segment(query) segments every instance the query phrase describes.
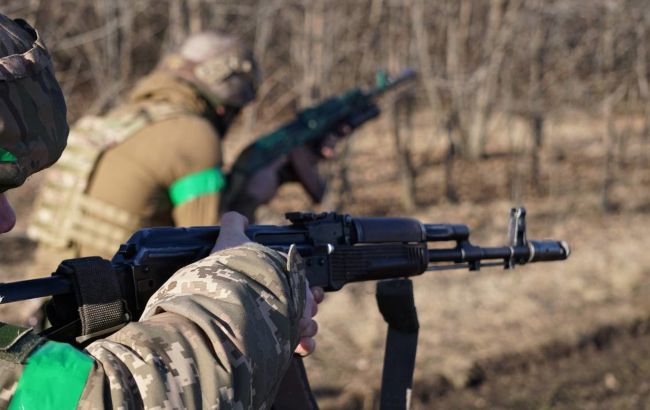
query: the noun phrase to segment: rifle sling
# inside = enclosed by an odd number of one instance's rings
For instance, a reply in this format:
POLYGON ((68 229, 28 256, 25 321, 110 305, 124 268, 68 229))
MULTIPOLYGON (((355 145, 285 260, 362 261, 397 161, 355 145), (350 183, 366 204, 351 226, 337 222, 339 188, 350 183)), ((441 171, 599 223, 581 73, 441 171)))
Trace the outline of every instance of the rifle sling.
POLYGON ((388 325, 382 380, 380 403, 380 410, 404 410, 410 408, 413 376, 417 346, 419 324, 414 302, 412 281, 408 279, 383 280, 377 283, 376 296, 379 309, 388 325))
POLYGON ((291 360, 289 367, 282 380, 272 408, 274 410, 318 410, 318 406, 311 390, 302 359, 295 355, 291 360))
POLYGON ((54 297, 54 318, 49 318, 56 327, 63 327, 77 320, 80 320, 81 330, 80 334, 84 341, 104 334, 114 332, 122 325, 128 323, 128 318, 118 282, 110 262, 98 257, 89 257, 65 260, 61 263, 54 275, 65 277, 73 283, 75 301, 70 300, 66 295, 54 297), (76 309, 71 309, 74 304, 76 309))

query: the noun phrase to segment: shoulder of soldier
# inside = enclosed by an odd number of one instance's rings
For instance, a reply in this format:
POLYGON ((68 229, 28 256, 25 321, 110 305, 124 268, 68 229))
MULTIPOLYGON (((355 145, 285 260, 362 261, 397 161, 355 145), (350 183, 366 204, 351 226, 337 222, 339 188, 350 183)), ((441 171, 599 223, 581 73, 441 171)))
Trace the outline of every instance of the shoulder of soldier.
POLYGON ((185 130, 181 135, 184 137, 191 137, 191 132, 197 132, 202 135, 218 138, 218 133, 209 120, 198 114, 190 112, 186 112, 167 118, 152 122, 151 126, 161 125, 164 127, 168 128, 168 132, 176 134, 180 131, 185 130))
POLYGON ((161 149, 163 148, 180 161, 184 159, 202 162, 196 166, 210 165, 221 161, 221 138, 208 120, 197 115, 188 114, 153 123, 140 131, 139 136, 147 139, 152 138, 161 149))
POLYGON ((221 141, 218 134, 208 120, 197 115, 187 114, 152 123, 140 131, 133 137, 140 137, 146 140, 151 139, 155 140, 158 149, 163 149, 179 160, 184 158, 198 160, 204 158, 200 162, 209 162, 220 161, 221 141))
POLYGON ((35 333, 32 329, 4 324, 0 324, 0 408, 41 408, 45 405, 49 408, 67 408, 78 407, 79 399, 87 388, 87 383, 93 370, 103 378, 103 373, 91 356, 69 344, 47 340, 35 333))
POLYGON ((140 101, 136 103, 126 103, 118 106, 102 117, 84 117, 75 124, 74 128, 77 132, 86 134, 100 127, 103 133, 112 132, 112 136, 118 133, 124 133, 127 138, 121 138, 127 140, 137 140, 130 145, 137 145, 155 143, 159 149, 176 151, 183 146, 191 146, 195 148, 208 149, 216 144, 220 144, 220 136, 210 121, 202 115, 180 104, 156 101, 140 101))
POLYGON ((15 325, 8 324, 0 322, 0 359, 4 362, 23 363, 32 351, 46 340, 34 332, 32 328, 27 328, 15 325))

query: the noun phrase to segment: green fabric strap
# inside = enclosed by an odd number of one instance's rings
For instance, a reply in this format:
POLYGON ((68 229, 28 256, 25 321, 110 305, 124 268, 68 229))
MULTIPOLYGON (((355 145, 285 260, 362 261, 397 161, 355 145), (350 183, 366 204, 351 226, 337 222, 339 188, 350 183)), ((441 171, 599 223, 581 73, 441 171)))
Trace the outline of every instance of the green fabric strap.
POLYGON ((16 390, 9 405, 9 410, 50 409, 76 409, 93 364, 93 359, 86 354, 65 343, 49 341, 32 353, 28 358, 16 390))
POLYGON ((209 168, 202 171, 187 175, 175 181, 169 188, 169 195, 174 206, 178 206, 195 198, 200 196, 219 192, 225 184, 225 179, 219 168, 209 168))
POLYGON ((0 148, 0 162, 8 162, 13 163, 17 162, 17 159, 15 155, 14 155, 10 152, 4 149, 0 148))

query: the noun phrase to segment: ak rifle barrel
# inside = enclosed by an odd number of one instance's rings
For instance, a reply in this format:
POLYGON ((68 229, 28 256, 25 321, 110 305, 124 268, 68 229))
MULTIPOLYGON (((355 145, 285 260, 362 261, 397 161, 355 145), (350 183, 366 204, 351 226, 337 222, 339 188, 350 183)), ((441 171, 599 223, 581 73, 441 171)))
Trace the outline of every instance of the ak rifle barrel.
POLYGON ((520 263, 564 260, 569 256, 570 250, 567 243, 563 241, 544 240, 540 241, 528 241, 527 245, 511 247, 481 247, 468 244, 451 249, 428 249, 429 263, 444 262, 464 263, 471 262, 478 262, 484 260, 514 260, 520 263))
POLYGON ((71 282, 66 279, 58 277, 46 277, 44 278, 25 280, 16 282, 0 284, 0 304, 8 303, 30 299, 41 297, 72 293, 73 289, 71 282))

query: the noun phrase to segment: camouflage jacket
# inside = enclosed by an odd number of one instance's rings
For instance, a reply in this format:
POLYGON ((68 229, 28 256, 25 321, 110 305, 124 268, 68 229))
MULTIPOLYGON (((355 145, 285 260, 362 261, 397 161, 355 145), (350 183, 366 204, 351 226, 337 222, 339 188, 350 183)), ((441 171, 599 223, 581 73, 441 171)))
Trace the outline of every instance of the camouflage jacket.
POLYGON ((9 359, 0 360, 0 407, 27 409, 32 408, 79 408, 88 409, 111 408, 130 409, 134 408, 161 409, 209 408, 262 409, 270 408, 294 349, 298 342, 298 322, 304 306, 305 282, 298 255, 286 257, 253 242, 238 247, 215 253, 202 260, 180 270, 150 299, 141 321, 131 323, 109 337, 90 344, 83 353, 66 344, 48 341, 33 350, 26 360, 13 363, 9 359))

